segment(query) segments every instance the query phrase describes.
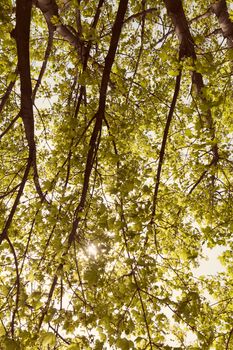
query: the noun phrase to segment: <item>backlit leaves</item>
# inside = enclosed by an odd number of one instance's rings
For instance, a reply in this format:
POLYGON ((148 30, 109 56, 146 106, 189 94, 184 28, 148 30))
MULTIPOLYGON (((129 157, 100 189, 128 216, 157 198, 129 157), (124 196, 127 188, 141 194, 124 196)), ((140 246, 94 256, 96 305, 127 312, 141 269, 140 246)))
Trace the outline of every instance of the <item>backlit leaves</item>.
MULTIPOLYGON (((227 41, 219 30, 218 18, 208 9, 213 3, 199 0, 183 2, 184 11, 194 43, 196 59, 188 55, 179 60, 180 39, 165 5, 171 1, 129 1, 105 96, 101 95, 106 58, 114 31, 113 26, 120 1, 52 1, 47 5, 42 0, 38 0, 32 10, 30 37, 30 61, 32 89, 39 82, 38 90, 33 104, 37 167, 42 196, 35 187, 35 172, 31 168, 7 234, 0 246, 0 346, 4 349, 70 349, 121 350, 142 349, 226 349, 231 347, 232 319, 232 165, 232 53, 227 41), (182 69, 180 89, 167 137, 154 218, 152 209, 158 164, 161 157, 161 145, 174 91, 175 82, 182 69), (201 277, 194 272, 206 253, 206 247, 214 249, 225 248, 220 257, 226 271, 212 276, 206 270, 201 277), (202 74, 204 85, 199 93, 192 80, 194 72, 202 74), (52 47, 44 57, 49 30, 53 35, 52 47), (102 111, 100 126, 97 122, 100 103, 106 97, 106 103, 102 111), (213 158, 213 149, 217 145, 219 156, 216 162, 213 158), (211 128, 207 121, 210 114, 214 123, 211 128), (41 68, 46 61, 46 68, 41 77, 41 68), (43 6, 51 6, 46 12, 43 6)), ((16 200, 29 155, 24 126, 24 115, 19 114, 21 106, 20 74, 17 70, 17 53, 13 30, 15 26, 15 2, 5 1, 0 6, 0 43, 1 47, 0 70, 1 125, 0 176, 0 223, 2 232, 16 200)))

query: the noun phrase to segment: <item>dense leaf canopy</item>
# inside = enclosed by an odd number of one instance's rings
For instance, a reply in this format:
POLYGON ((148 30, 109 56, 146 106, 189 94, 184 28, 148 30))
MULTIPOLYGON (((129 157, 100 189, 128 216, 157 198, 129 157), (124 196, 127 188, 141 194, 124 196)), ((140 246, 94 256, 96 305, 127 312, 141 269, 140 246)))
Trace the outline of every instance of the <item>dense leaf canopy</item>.
POLYGON ((233 13, 230 1, 176 0, 34 0, 5 0, 0 2, 0 73, 1 148, 0 153, 0 257, 0 349, 74 349, 123 349, 233 349, 233 276, 232 272, 233 226, 233 123, 233 91, 232 87, 233 65, 233 13), (207 249, 220 246, 225 250, 221 257, 226 271, 213 275, 195 275, 195 270, 207 249))

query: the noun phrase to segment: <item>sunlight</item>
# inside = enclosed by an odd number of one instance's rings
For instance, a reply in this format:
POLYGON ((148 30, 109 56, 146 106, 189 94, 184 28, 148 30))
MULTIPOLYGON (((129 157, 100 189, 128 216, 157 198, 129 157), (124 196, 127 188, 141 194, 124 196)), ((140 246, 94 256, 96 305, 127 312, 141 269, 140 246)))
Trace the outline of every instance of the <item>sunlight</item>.
POLYGON ((97 248, 94 244, 90 244, 87 248, 87 253, 89 256, 96 257, 98 252, 97 248))

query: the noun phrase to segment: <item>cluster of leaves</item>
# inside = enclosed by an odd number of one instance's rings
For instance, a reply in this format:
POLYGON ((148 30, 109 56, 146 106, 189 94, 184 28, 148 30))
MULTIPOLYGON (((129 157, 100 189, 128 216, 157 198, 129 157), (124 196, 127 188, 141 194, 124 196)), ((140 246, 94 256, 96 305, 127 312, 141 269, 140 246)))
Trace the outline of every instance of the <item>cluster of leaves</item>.
POLYGON ((222 17, 228 15, 226 2, 221 0, 213 5, 211 1, 189 0, 182 5, 181 0, 153 0, 131 1, 39 0, 31 8, 30 29, 30 77, 32 85, 31 95, 22 90, 24 75, 20 58, 20 40, 13 28, 22 25, 18 13, 27 0, 0 3, 0 19, 5 29, 0 31, 1 112, 0 149, 0 221, 2 232, 0 242, 0 349, 70 349, 123 349, 229 349, 233 341, 232 317, 233 309, 232 241, 233 219, 232 137, 233 133, 231 118, 233 114, 232 70, 233 24, 228 16, 229 32, 225 32, 216 5, 220 7, 222 17), (221 256, 227 272, 211 276, 195 277, 194 270, 203 254, 203 246, 225 246, 227 251, 221 256), (184 48, 185 38, 179 28, 187 23, 190 31, 191 45, 184 48), (32 127, 29 131, 25 98, 33 106, 32 127), (201 77, 202 85, 195 84, 196 76, 201 77), (172 14, 176 6, 176 19, 172 14))

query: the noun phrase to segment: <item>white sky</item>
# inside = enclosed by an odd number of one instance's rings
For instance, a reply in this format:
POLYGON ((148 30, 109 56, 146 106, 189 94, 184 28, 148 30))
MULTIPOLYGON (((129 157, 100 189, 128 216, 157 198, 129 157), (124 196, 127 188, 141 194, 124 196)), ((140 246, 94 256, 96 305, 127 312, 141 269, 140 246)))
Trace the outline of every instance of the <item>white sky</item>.
POLYGON ((202 275, 215 275, 220 272, 224 272, 225 270, 224 266, 221 263, 218 258, 227 248, 228 247, 221 246, 217 246, 211 249, 206 247, 203 250, 203 252, 206 257, 207 258, 199 259, 199 264, 200 264, 198 268, 193 269, 193 273, 195 277, 199 277, 202 275))

